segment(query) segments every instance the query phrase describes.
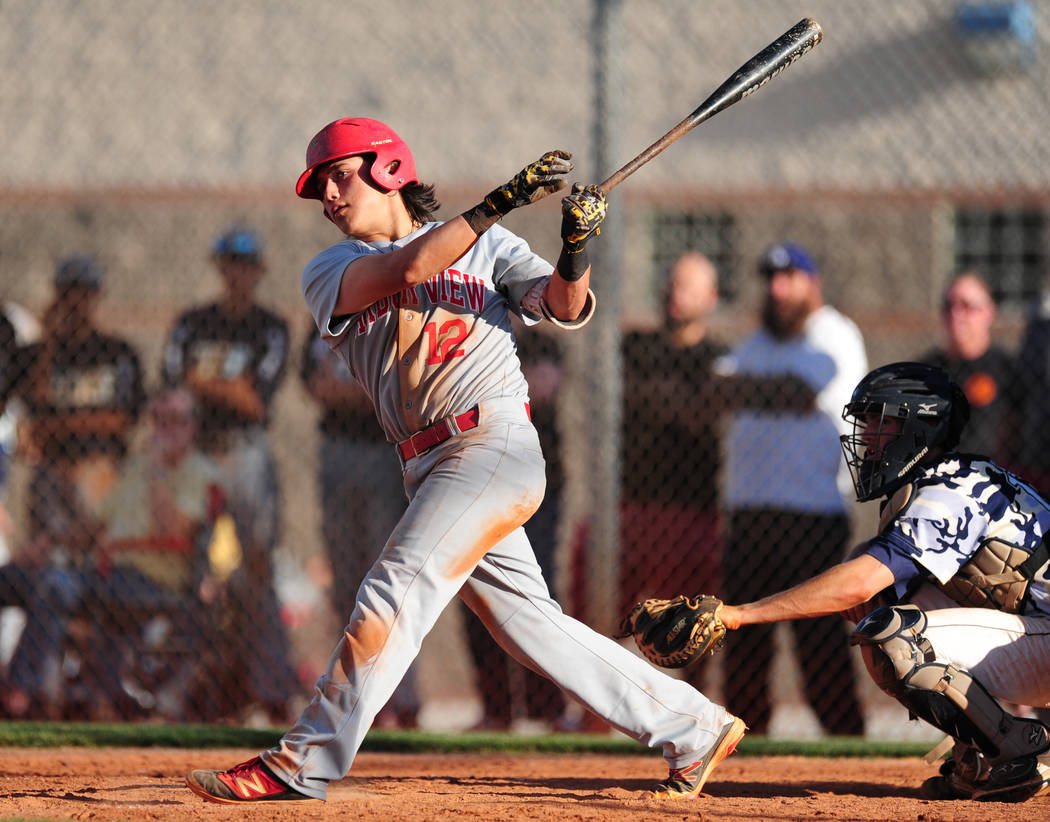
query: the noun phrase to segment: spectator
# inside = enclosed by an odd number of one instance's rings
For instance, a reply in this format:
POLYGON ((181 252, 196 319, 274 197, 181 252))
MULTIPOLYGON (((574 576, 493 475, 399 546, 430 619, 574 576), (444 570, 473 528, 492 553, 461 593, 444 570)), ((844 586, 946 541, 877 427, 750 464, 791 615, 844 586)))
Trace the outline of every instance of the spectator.
POLYGON ((0 312, 0 562, 5 562, 11 557, 9 548, 13 534, 13 522, 7 507, 7 483, 10 469, 9 464, 15 451, 13 447, 15 428, 12 415, 8 415, 7 404, 17 358, 17 339, 15 327, 5 313, 0 312))
MULTIPOLYGON (((799 245, 784 243, 772 246, 760 259, 758 270, 766 285, 760 328, 740 342, 718 365, 720 372, 751 378, 752 395, 738 401, 751 407, 733 412, 727 436, 727 471, 724 503, 728 514, 728 538, 724 555, 723 584, 727 602, 751 601, 808 578, 840 560, 850 544, 850 519, 847 499, 852 486, 841 456, 842 409, 854 386, 868 370, 862 338, 854 323, 824 302, 819 270, 810 255, 799 245)), ((827 732, 840 735, 863 734, 863 723, 850 656, 844 653, 846 634, 841 618, 830 617, 790 623, 796 638, 807 698, 827 732)), ((733 636, 723 658, 726 702, 736 706, 755 733, 768 733, 772 710, 769 678, 774 652, 772 628, 754 625, 733 636)))
MULTIPOLYGON (((39 323, 33 314, 20 304, 12 301, 5 301, 0 308, 0 566, 12 559, 16 538, 16 526, 11 507, 10 488, 11 470, 18 448, 20 422, 24 415, 20 398, 9 398, 10 389, 15 381, 18 348, 38 339, 40 331, 39 323)), ((0 658, 8 660, 25 624, 25 613, 21 608, 0 606, 0 658)))
POLYGON ((1011 467, 1034 486, 1044 498, 1050 498, 1050 403, 1047 399, 1050 394, 1050 290, 1031 309, 1027 318, 1016 361, 1017 382, 1019 389, 1019 417, 1009 449, 1012 460, 1011 467))
MULTIPOLYGON (((1050 403, 1046 400, 1050 393, 1050 290, 1032 306, 1028 316, 1016 360, 1014 375, 1018 418, 1015 425, 1006 426, 1009 433, 1005 449, 1010 467, 1035 487, 1043 498, 1050 498, 1050 403)), ((1045 723, 1050 723, 1050 707, 1034 707, 1034 713, 1045 723)))
MULTIPOLYGON (((546 464, 546 491, 539 508, 523 526, 545 579, 550 587, 554 587, 564 479, 557 414, 557 398, 563 375, 561 342, 554 332, 549 332, 541 325, 523 334, 521 324, 514 321, 518 357, 529 388, 530 416, 538 435, 546 464)), ((468 641, 475 666, 477 687, 482 701, 482 718, 474 727, 478 730, 503 730, 511 728, 516 718, 558 724, 566 704, 562 692, 549 680, 524 667, 503 652, 480 620, 464 606, 468 641)))
MULTIPOLYGON (((316 332, 307 337, 301 360, 301 378, 309 394, 322 410, 319 425, 321 439, 318 480, 322 514, 322 533, 332 572, 332 602, 341 620, 349 620, 359 586, 378 555, 378 547, 384 544, 407 505, 400 465, 377 422, 371 400, 351 375, 347 365, 316 332)), ((415 727, 419 721, 418 664, 414 663, 374 723, 380 727, 415 727)))
POLYGON ((929 351, 921 357, 921 361, 944 369, 963 389, 970 403, 971 417, 959 447, 962 452, 986 455, 1001 463, 1007 462, 1006 445, 1007 435, 1016 423, 1016 397, 1020 383, 1015 374, 1015 360, 1006 350, 992 341, 992 328, 996 318, 996 307, 990 287, 976 272, 968 271, 955 276, 945 289, 941 309, 945 335, 944 344, 929 351))
MULTIPOLYGON (((20 398, 10 396, 11 390, 17 379, 15 370, 22 367, 19 361, 18 350, 39 339, 41 331, 39 322, 30 311, 18 303, 6 300, 0 307, 0 508, 8 504, 8 486, 11 465, 18 448, 19 425, 25 413, 20 398)), ((4 562, 9 557, 8 546, 12 531, 0 530, 4 539, 0 549, 4 562)))
POLYGON ((0 582, 9 590, 19 581, 25 589, 35 588, 39 595, 25 600, 29 625, 45 620, 61 626, 64 651, 76 650, 72 659, 64 658, 65 668, 74 660, 80 664, 75 683, 65 672, 61 709, 64 717, 135 718, 145 709, 159 707, 169 719, 186 719, 184 699, 193 666, 202 656, 201 629, 206 609, 201 606, 214 600, 216 590, 209 577, 201 539, 213 508, 216 473, 213 463, 194 448, 193 396, 181 389, 162 394, 152 405, 150 436, 146 447, 125 460, 118 479, 93 516, 92 531, 98 534, 96 561, 63 574, 64 586, 46 585, 49 574, 25 565, 10 565, 0 570, 0 582), (150 671, 164 693, 130 692, 124 682, 146 651, 142 641, 144 628, 151 624, 168 630, 183 645, 179 670, 150 671))
MULTIPOLYGON (((626 334, 623 344, 624 375, 623 472, 621 519, 621 613, 626 613, 635 602, 652 596, 663 597, 682 590, 703 591, 719 589, 719 540, 718 483, 720 456, 717 410, 708 386, 714 361, 726 352, 726 347, 708 337, 708 321, 719 300, 717 273, 709 259, 696 251, 681 255, 670 268, 664 295, 663 327, 654 331, 637 331, 626 334)), ((704 666, 694 666, 686 672, 692 684, 699 688, 704 666)))
POLYGON ((62 699, 58 670, 67 627, 63 609, 40 609, 38 602, 73 602, 83 570, 93 564, 98 532, 97 507, 118 476, 129 436, 145 400, 139 356, 126 341, 99 331, 95 318, 105 272, 96 260, 85 256, 74 256, 61 261, 54 272, 54 298, 42 315, 42 339, 19 350, 11 392, 23 401, 29 440, 25 447, 34 467, 28 490, 27 515, 28 542, 15 561, 5 568, 3 591, 4 603, 35 610, 39 617, 29 618, 8 669, 7 712, 12 715, 51 715, 62 699))
MULTIPOLYGON (((188 310, 177 319, 164 352, 163 376, 166 386, 184 385, 194 393, 199 407, 201 447, 217 462, 244 561, 230 582, 231 603, 240 623, 229 630, 230 653, 238 657, 250 697, 276 722, 286 719, 286 697, 298 684, 291 664, 289 636, 282 621, 273 575, 273 555, 279 536, 281 503, 277 467, 266 435, 273 397, 286 371, 289 341, 286 321, 255 303, 255 292, 265 269, 262 243, 254 233, 235 227, 216 238, 211 255, 222 282, 222 295, 216 302, 188 310)), ((238 697, 236 704, 243 707, 245 700, 238 697)))
MULTIPOLYGON (((155 619, 154 627, 181 651, 178 665, 164 661, 164 670, 152 672, 162 687, 144 707, 155 708, 168 719, 185 720, 190 714, 188 690, 199 662, 209 657, 208 628, 221 589, 208 564, 205 540, 219 505, 217 466, 196 445, 197 417, 193 395, 181 387, 161 393, 151 404, 149 440, 144 448, 129 457, 114 488, 104 501, 100 514, 103 527, 98 583, 89 602, 94 620, 112 641, 99 643, 101 674, 108 679, 106 693, 120 693, 120 683, 112 675, 125 671, 132 655, 142 653, 142 630, 155 619)), ((193 706, 193 717, 209 717, 207 705, 193 706)), ((207 692, 192 694, 194 700, 208 699, 207 692)))

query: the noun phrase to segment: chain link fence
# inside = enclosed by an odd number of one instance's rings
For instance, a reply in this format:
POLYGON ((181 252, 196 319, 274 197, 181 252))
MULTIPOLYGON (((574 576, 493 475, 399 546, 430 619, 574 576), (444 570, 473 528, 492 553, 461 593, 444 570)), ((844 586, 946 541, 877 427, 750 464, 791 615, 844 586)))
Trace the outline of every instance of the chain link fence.
MULTIPOLYGON (((781 588, 837 560, 876 528, 875 504, 854 505, 837 440, 843 399, 867 368, 903 358, 943 360, 960 378, 975 409, 974 445, 1050 492, 1045 396, 1050 373, 1044 304, 1050 155, 1046 4, 1039 2, 772 0, 525 2, 265 2, 16 0, 3 4, 0 98, 8 133, 0 163, 0 299, 4 300, 3 551, 0 643, 6 716, 277 722, 291 720, 334 647, 357 587, 403 505, 396 457, 352 383, 321 347, 298 291, 299 271, 339 234, 292 191, 309 137, 330 120, 353 113, 389 121, 407 141, 450 218, 550 147, 573 150, 579 181, 602 179, 680 120, 739 65, 805 15, 823 23, 825 42, 763 89, 681 140, 612 193, 613 215, 596 247, 598 317, 580 334, 523 333, 521 352, 550 469, 547 501, 528 529, 552 588, 564 608, 608 633, 622 609, 639 597, 705 591, 740 600, 781 588), (817 397, 790 382, 739 380, 755 329, 782 323, 760 262, 775 244, 794 243, 814 272, 801 286, 841 312, 826 351, 843 377, 817 397), (232 265, 222 243, 240 235, 248 253, 232 265)), ((928 734, 869 682, 837 618, 737 636, 724 653, 681 674, 765 732, 783 737, 832 733, 894 738, 928 734)), ((597 729, 601 726, 496 649, 467 609, 450 606, 381 720, 391 726, 597 729)), ((548 260, 558 256, 558 204, 551 200, 505 220, 548 260)))

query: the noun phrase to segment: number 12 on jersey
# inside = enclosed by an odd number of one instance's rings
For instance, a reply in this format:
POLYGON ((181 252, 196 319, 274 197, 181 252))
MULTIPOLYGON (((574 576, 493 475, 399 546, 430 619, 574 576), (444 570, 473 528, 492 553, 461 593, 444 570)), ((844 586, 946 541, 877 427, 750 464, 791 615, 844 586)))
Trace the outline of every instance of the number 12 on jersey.
POLYGON ((467 335, 467 325, 462 319, 451 319, 441 323, 440 328, 436 321, 429 322, 424 327, 428 340, 428 356, 426 360, 426 365, 434 365, 444 363, 466 354, 466 350, 458 347, 467 335))

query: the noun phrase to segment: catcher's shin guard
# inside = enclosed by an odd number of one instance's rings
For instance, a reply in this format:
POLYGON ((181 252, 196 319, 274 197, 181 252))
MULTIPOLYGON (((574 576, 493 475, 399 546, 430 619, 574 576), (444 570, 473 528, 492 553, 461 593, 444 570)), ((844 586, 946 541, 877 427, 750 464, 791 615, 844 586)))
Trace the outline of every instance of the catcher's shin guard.
POLYGON ((932 645, 923 634, 927 624, 926 614, 914 605, 880 607, 859 623, 850 638, 851 644, 860 645, 866 665, 877 685, 904 705, 913 714, 960 741, 974 745, 994 765, 1050 751, 1050 729, 1037 720, 1018 718, 1006 713, 984 686, 969 673, 949 663, 938 662, 932 645))

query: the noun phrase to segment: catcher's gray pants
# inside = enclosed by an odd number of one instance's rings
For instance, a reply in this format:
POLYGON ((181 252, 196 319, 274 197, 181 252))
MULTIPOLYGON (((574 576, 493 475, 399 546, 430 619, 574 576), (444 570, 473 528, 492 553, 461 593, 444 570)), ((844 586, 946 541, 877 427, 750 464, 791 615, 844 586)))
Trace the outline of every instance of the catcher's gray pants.
POLYGON ((360 588, 355 609, 307 708, 292 729, 261 757, 280 779, 309 797, 324 798, 328 782, 344 778, 373 719, 389 697, 447 604, 458 593, 478 613, 503 647, 519 661, 545 675, 622 732, 651 747, 660 746, 672 767, 688 765, 714 743, 728 713, 684 682, 666 675, 617 643, 564 614, 549 594, 522 526, 538 505, 544 490, 544 464, 536 434, 519 399, 480 402, 480 425, 407 462, 404 476, 411 503, 360 588))

